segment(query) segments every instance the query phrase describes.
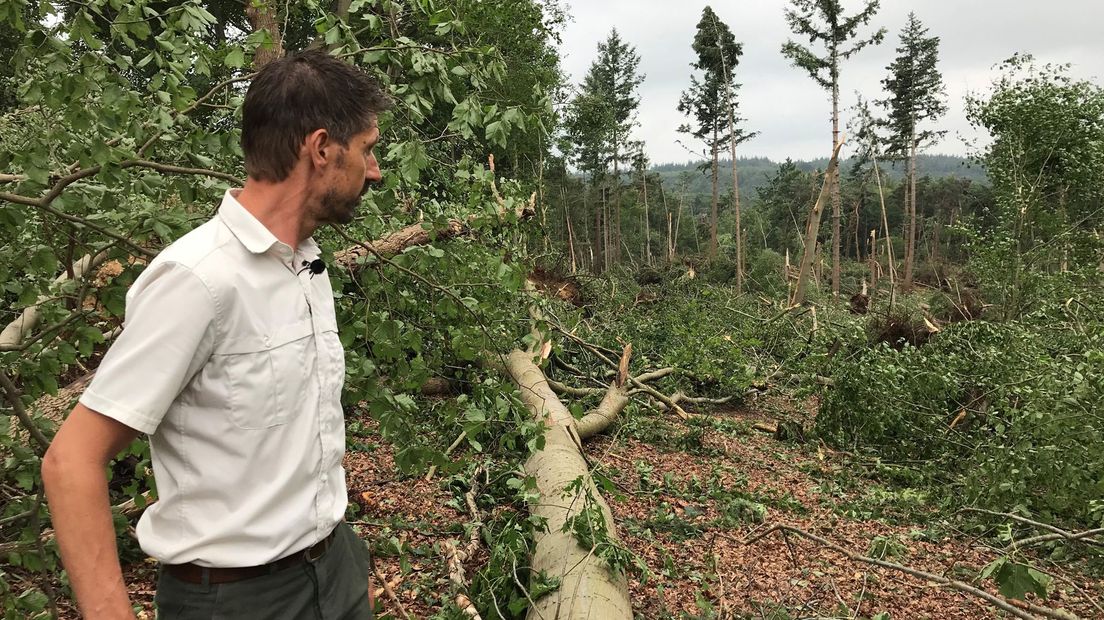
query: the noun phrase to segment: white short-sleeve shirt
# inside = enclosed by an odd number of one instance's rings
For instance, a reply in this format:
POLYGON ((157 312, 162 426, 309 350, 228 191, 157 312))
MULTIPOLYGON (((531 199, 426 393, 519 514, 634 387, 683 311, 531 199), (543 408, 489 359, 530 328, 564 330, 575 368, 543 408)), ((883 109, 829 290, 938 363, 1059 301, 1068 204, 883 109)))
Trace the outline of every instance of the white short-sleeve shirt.
POLYGON ((267 563, 319 542, 342 520, 347 503, 343 458, 345 436, 340 397, 344 376, 344 353, 338 337, 331 284, 326 273, 314 275, 302 263, 316 259, 320 250, 312 238, 302 242, 296 252, 278 240, 236 200, 237 190, 227 192, 215 217, 164 249, 134 282, 126 297, 125 329, 107 353, 80 403, 150 436, 152 461, 159 499, 145 511, 137 527, 140 545, 147 554, 169 565, 190 562, 209 567, 253 566, 267 563))

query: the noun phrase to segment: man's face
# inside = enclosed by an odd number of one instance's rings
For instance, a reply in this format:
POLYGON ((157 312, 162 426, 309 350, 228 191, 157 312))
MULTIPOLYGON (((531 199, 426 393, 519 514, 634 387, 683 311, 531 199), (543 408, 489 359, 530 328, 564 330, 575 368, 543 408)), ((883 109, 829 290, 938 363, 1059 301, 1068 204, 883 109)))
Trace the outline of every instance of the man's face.
POLYGON ((374 148, 379 138, 378 126, 373 122, 369 129, 351 137, 346 147, 340 147, 333 164, 326 175, 326 186, 321 197, 317 218, 319 222, 345 224, 353 220, 357 206, 371 185, 378 182, 383 178, 374 152, 374 148))

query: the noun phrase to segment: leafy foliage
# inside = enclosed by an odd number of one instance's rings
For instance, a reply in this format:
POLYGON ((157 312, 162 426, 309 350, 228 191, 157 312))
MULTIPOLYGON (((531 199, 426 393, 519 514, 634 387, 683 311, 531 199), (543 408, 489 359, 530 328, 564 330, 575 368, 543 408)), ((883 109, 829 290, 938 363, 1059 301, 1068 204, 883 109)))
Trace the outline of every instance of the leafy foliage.
MULTIPOLYGON (((17 390, 2 390, 8 407, 26 409, 30 424, 48 440, 70 402, 47 414, 35 405, 94 365, 122 320, 124 291, 159 249, 208 218, 221 193, 242 175, 237 118, 255 55, 279 43, 288 51, 319 44, 376 75, 397 104, 381 118, 384 183, 368 195, 360 218, 344 230, 352 238, 369 241, 414 222, 440 231, 451 218, 463 221, 470 235, 443 248, 440 242, 413 248, 389 260, 363 259, 351 270, 328 269, 334 286, 341 339, 347 350, 346 405, 365 407, 379 421, 381 433, 402 447, 395 459, 406 472, 444 464, 445 439, 464 428, 472 451, 492 450, 519 460, 535 446, 536 427, 513 395, 513 387, 475 368, 474 360, 526 334, 518 291, 524 281, 526 232, 514 214, 531 192, 518 181, 499 178, 483 164, 488 153, 499 152, 499 170, 518 174, 543 156, 554 121, 550 104, 560 76, 553 41, 562 13, 524 0, 494 7, 473 0, 449 3, 354 0, 341 15, 312 2, 269 5, 284 26, 277 42, 267 30, 253 30, 242 3, 191 0, 170 6, 155 2, 32 3, 21 0, 0 7, 0 37, 18 41, 10 64, 21 77, 14 105, 8 101, 7 79, 0 75, 0 171, 5 175, 0 194, 0 275, 3 279, 1 326, 33 306, 39 320, 28 333, 0 348, 0 365, 17 390), (416 396, 427 378, 444 374, 474 386, 466 396, 434 411, 440 425, 427 433, 418 421, 426 407, 416 396), (66 278, 82 255, 98 259, 82 276, 66 278)), ((2 419, 0 544, 16 550, 2 558, 3 614, 20 618, 42 612, 52 593, 24 585, 26 573, 58 570, 52 544, 43 552, 34 544, 46 516, 40 492, 39 455, 14 417, 2 419), (22 578, 8 582, 9 570, 22 578)), ((141 443, 116 463, 111 502, 138 500, 152 487, 147 448, 141 443)), ((331 231, 317 231, 327 259, 351 242, 331 231)), ((519 596, 512 578, 495 586, 519 596)), ((511 543, 516 558, 525 545, 511 543)))
POLYGON ((1055 520, 1086 524, 1090 517, 1090 500, 1100 495, 1104 462, 1095 448, 1104 430, 1092 413, 1104 402, 1104 375, 1095 360, 1102 356, 1100 337, 1060 337, 1055 331, 1020 323, 1000 324, 975 321, 951 325, 920 348, 906 345, 898 351, 886 344, 856 352, 831 366, 835 385, 827 394, 817 421, 817 432, 841 446, 875 448, 887 461, 934 459, 961 476, 965 486, 948 498, 958 502, 976 502, 999 509, 1015 505, 1055 520))

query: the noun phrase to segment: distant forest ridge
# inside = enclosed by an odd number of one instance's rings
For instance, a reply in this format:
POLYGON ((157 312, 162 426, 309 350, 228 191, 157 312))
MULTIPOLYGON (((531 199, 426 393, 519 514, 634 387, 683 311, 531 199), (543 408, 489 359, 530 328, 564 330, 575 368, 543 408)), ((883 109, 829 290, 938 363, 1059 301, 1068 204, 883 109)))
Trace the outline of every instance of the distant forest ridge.
MULTIPOLYGON (((977 162, 964 157, 947 155, 919 155, 917 159, 918 177, 929 176, 934 178, 957 177, 988 185, 988 179, 984 167, 977 162)), ((684 172, 690 173, 689 184, 685 191, 690 194, 710 194, 712 190, 707 161, 690 161, 682 163, 668 163, 652 166, 649 172, 659 174, 666 187, 672 191, 679 187, 680 177, 684 172), (704 173, 700 167, 705 164, 704 173)), ((755 197, 755 190, 776 174, 780 163, 764 157, 739 157, 737 161, 741 198, 755 197)), ((906 162, 879 162, 886 175, 886 184, 896 184, 903 178, 906 162)), ((722 195, 731 191, 731 159, 721 159, 719 166, 719 188, 722 195)), ((805 171, 827 168, 828 158, 811 160, 793 160, 798 168, 805 171)), ((841 168, 841 175, 846 176, 853 162, 853 158, 847 158, 841 168)))

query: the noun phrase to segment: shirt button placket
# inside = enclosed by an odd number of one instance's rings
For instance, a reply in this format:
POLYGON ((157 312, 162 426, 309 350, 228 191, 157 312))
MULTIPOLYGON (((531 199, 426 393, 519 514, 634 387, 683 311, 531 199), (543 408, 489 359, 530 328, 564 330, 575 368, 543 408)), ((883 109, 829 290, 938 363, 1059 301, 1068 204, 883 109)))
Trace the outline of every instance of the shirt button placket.
POLYGON ((328 481, 327 464, 331 458, 330 454, 331 450, 327 440, 327 433, 328 427, 322 406, 323 398, 326 388, 325 378, 322 369, 326 363, 321 348, 322 336, 319 327, 318 318, 313 311, 313 305, 312 286, 310 277, 299 281, 308 308, 316 355, 316 366, 315 370, 319 388, 318 418, 319 440, 321 451, 319 487, 316 497, 318 519, 318 528, 320 532, 325 527, 325 520, 329 513, 326 508, 329 497, 327 486, 328 481))

